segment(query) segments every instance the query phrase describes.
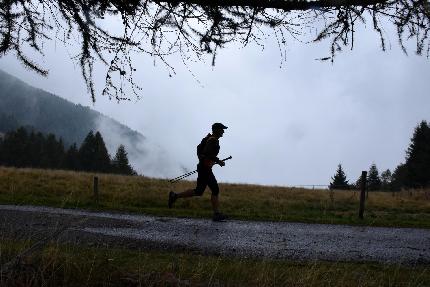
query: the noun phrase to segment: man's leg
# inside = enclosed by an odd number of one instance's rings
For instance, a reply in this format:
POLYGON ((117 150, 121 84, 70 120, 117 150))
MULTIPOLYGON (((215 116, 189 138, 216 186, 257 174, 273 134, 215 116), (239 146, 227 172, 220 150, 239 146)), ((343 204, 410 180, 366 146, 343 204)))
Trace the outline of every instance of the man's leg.
POLYGON ((184 198, 191 197, 196 195, 196 189, 189 189, 185 191, 180 193, 176 193, 172 191, 170 191, 168 199, 168 208, 172 208, 174 203, 175 203, 178 198, 184 198))
POLYGON ((219 187, 216 179, 212 172, 211 173, 208 180, 208 185, 212 192, 211 201, 212 206, 214 214, 213 216, 213 220, 216 221, 222 221, 228 218, 227 217, 219 211, 219 187))
POLYGON ((168 206, 171 209, 175 201, 179 198, 185 198, 195 196, 201 196, 203 193, 207 185, 207 173, 205 173, 201 170, 198 169, 198 172, 197 185, 195 189, 189 189, 185 191, 180 193, 176 193, 172 191, 169 193, 168 206))
POLYGON ((219 212, 219 197, 218 199, 219 191, 219 187, 216 179, 212 171, 208 174, 208 186, 210 189, 212 193, 211 198, 212 210, 213 208, 214 214, 219 212))
POLYGON ((211 197, 211 202, 214 213, 219 213, 219 202, 218 195, 216 195, 212 194, 211 197))
POLYGON ((195 195, 194 192, 195 194, 195 189, 189 189, 183 192, 179 193, 176 194, 176 198, 182 198, 191 197, 195 195))

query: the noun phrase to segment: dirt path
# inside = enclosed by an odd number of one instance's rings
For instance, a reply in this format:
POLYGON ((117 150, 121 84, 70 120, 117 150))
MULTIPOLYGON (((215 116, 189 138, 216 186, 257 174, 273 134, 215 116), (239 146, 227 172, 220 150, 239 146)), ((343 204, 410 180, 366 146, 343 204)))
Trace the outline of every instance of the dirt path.
POLYGON ((65 226, 70 226, 58 239, 63 242, 76 242, 84 244, 110 246, 115 245, 140 248, 152 248, 194 250, 203 253, 245 257, 264 257, 302 260, 359 261, 371 261, 395 263, 430 263, 430 230, 423 229, 401 228, 360 227, 337 225, 236 221, 217 223, 207 219, 195 219, 173 218, 100 212, 89 212, 81 210, 62 209, 43 207, 0 205, 0 233, 18 238, 38 238, 65 226))

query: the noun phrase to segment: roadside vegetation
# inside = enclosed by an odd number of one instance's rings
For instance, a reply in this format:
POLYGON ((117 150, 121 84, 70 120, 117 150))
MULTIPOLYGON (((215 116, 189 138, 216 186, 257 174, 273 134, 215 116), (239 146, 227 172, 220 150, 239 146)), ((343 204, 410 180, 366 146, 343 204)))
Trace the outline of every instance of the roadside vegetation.
MULTIPOLYGON (((167 209, 167 195, 170 190, 180 191, 196 186, 194 181, 182 181, 173 185, 166 180, 136 176, 127 176, 66 171, 8 168, 0 167, 0 204, 35 205, 96 210, 104 210, 150 214, 162 216, 170 216, 208 218, 211 216, 210 193, 208 189, 202 198, 194 198, 178 201, 173 209, 167 209), (99 186, 99 202, 94 201, 93 190, 93 176, 98 176, 99 186)), ((319 223, 430 228, 430 190, 407 190, 396 192, 386 192, 370 191, 363 220, 358 219, 359 191, 327 190, 319 190, 238 184, 220 184, 221 193, 220 198, 222 210, 234 219, 249 220, 287 221, 319 223)))
POLYGON ((411 266, 387 265, 372 263, 319 262, 294 262, 279 260, 229 258, 188 253, 145 250, 133 250, 114 248, 103 248, 69 245, 63 245, 52 243, 26 257, 21 264, 7 265, 19 254, 31 246, 31 241, 17 241, 4 238, 0 241, 0 266, 8 266, 8 270, 1 270, 0 286, 343 286, 428 286, 430 282, 430 266, 411 266))

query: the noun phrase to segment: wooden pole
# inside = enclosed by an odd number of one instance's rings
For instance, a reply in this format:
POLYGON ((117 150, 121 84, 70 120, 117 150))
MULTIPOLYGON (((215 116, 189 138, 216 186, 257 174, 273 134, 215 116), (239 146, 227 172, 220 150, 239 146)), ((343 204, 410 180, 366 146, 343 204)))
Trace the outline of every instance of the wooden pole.
POLYGON ((365 204, 365 198, 367 175, 367 171, 362 171, 361 180, 361 184, 360 188, 361 188, 360 198, 359 217, 361 219, 363 219, 363 216, 365 204))
POLYGON ((98 203, 99 201, 98 183, 98 177, 96 176, 94 176, 94 183, 93 187, 94 197, 95 202, 98 203))

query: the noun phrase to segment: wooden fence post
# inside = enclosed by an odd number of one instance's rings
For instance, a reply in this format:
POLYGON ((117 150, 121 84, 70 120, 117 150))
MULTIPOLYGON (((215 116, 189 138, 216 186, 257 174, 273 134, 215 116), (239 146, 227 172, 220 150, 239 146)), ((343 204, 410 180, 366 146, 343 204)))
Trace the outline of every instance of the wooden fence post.
POLYGON ((360 219, 363 219, 363 216, 365 204, 365 197, 366 197, 365 193, 366 191, 367 171, 362 171, 361 180, 361 184, 360 188, 361 190, 360 197, 359 216, 360 219))
POLYGON ((96 176, 94 176, 94 183, 93 187, 94 197, 95 202, 98 203, 99 201, 98 183, 98 177, 96 176))

